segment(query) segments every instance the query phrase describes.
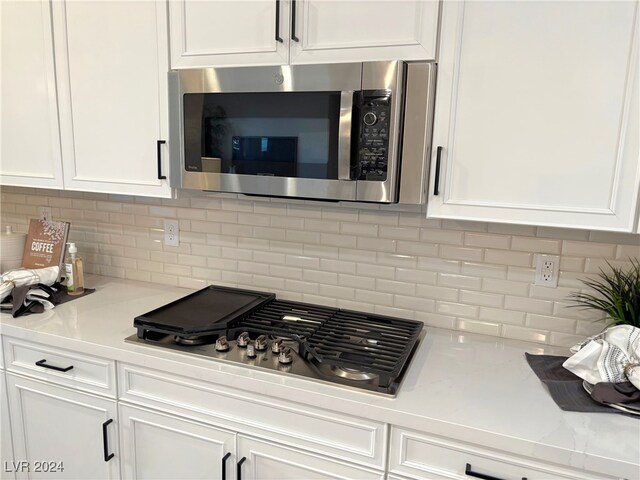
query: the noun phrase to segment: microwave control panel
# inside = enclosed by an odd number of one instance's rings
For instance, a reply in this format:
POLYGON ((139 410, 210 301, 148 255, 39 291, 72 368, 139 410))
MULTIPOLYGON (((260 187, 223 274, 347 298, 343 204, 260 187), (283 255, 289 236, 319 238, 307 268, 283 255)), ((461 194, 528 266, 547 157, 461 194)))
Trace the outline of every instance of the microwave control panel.
POLYGON ((359 123, 359 129, 357 159, 357 167, 356 180, 385 181, 387 177, 390 117, 391 113, 391 92, 387 90, 369 90, 360 92, 358 101, 359 123))

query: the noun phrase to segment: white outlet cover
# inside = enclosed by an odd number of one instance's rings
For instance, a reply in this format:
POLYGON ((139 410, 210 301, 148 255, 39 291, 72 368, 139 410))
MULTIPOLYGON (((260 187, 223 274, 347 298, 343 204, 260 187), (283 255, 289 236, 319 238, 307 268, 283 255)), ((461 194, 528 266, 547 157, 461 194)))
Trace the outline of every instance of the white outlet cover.
POLYGON ((534 284, 547 287, 554 288, 558 287, 560 256, 556 255, 548 255, 538 254, 536 257, 536 275, 534 284))
POLYGON ((164 245, 169 246, 179 246, 179 220, 164 219, 164 245))

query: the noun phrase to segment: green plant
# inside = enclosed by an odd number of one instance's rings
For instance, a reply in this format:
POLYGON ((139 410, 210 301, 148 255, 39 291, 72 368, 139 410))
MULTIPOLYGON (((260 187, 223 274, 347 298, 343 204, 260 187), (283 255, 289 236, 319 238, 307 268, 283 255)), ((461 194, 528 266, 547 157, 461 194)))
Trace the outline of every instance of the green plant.
POLYGON ((577 305, 572 306, 599 310, 607 314, 603 319, 610 319, 608 326, 627 324, 640 328, 640 262, 636 259, 630 259, 631 263, 629 270, 615 267, 607 262, 611 272, 606 272, 600 268, 599 279, 581 280, 588 287, 595 290, 596 294, 577 292, 571 292, 570 297, 577 305))

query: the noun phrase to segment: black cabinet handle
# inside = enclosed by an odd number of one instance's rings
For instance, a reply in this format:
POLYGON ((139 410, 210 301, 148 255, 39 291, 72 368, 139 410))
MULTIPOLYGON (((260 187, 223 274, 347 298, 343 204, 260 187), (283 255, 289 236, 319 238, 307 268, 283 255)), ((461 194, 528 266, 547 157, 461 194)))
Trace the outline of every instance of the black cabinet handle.
POLYGON ((158 179, 166 179, 166 175, 162 175, 161 156, 161 146, 167 142, 163 140, 157 140, 157 161, 158 179))
POLYGON ((229 452, 222 457, 222 480, 226 480, 226 463, 227 459, 231 456, 231 453, 229 452))
POLYGON ((104 461, 107 462, 112 458, 114 457, 114 453, 109 453, 108 439, 107 430, 108 425, 112 423, 114 419, 110 419, 105 422, 104 422, 102 426, 103 440, 104 457, 104 461))
MULTIPOLYGON (((480 473, 474 472, 471 470, 472 468, 471 464, 467 463, 466 466, 465 471, 465 475, 485 480, 504 480, 497 477, 480 473)), ((522 476, 522 480, 527 480, 527 478, 522 476)))
POLYGON ((437 147, 436 166, 435 170, 434 191, 434 195, 439 195, 439 182, 440 178, 441 156, 443 148, 443 147, 439 146, 437 147))
POLYGON ((238 461, 237 464, 237 479, 235 480, 242 480, 242 475, 241 468, 242 464, 246 461, 246 457, 244 457, 238 461))
POLYGON ((73 365, 64 368, 46 364, 46 359, 43 359, 34 363, 36 364, 34 365, 62 372, 66 372, 74 368, 73 365))
POLYGON ((275 28, 275 40, 283 44, 283 40, 280 35, 280 0, 276 0, 276 7, 275 28))
POLYGON ((292 0, 291 7, 292 24, 291 31, 291 39, 299 43, 299 39, 296 34, 296 0, 292 0))

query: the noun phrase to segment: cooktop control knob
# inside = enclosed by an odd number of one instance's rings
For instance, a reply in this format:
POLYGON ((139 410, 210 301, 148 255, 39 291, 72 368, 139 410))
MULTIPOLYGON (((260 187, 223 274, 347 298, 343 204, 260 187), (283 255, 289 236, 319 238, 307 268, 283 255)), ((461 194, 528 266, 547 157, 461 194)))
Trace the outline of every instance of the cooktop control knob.
POLYGON ((249 358, 254 358, 256 357, 256 353, 255 348, 253 344, 247 344, 246 349, 246 356, 249 358))
POLYGON ((267 340, 265 335, 261 335, 256 338, 255 343, 255 350, 258 351, 263 351, 267 349, 267 340))
POLYGON ((377 121, 377 117, 375 113, 371 112, 366 112, 363 117, 363 121, 367 126, 371 126, 375 124, 377 121))
POLYGON ((248 346, 250 340, 249 335, 247 332, 242 332, 237 338, 237 344, 239 347, 243 347, 243 348, 248 346))
POLYGON ((280 352, 278 358, 279 363, 284 364, 288 364, 292 363, 293 359, 291 349, 288 347, 284 347, 280 352))
POLYGON ((283 347, 283 341, 281 338, 274 340, 271 345, 271 351, 276 354, 280 353, 283 347))
POLYGON ((216 340, 215 345, 215 350, 221 352, 225 352, 229 350, 229 345, 226 336, 221 336, 216 340))

